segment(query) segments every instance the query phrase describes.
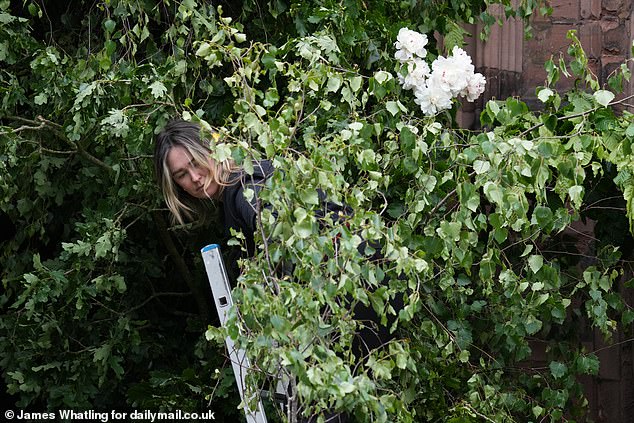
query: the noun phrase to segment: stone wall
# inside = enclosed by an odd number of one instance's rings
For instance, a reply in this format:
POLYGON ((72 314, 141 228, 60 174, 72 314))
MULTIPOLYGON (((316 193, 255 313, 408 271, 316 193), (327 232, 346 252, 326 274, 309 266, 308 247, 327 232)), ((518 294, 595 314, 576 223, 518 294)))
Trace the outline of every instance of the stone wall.
MULTIPOLYGON (((546 74, 543 64, 553 56, 557 61, 561 54, 567 59, 566 51, 570 41, 566 37, 569 30, 575 30, 588 56, 590 68, 602 84, 606 82, 609 75, 625 61, 632 58, 631 50, 634 31, 634 15, 633 0, 549 0, 549 4, 553 10, 550 16, 535 16, 531 22, 533 38, 524 39, 523 24, 516 20, 507 20, 502 27, 492 26, 490 38, 484 43, 476 37, 482 28, 474 26, 467 28, 474 36, 466 49, 473 59, 477 69, 487 77, 487 89, 479 104, 471 105, 466 104, 460 118, 463 125, 469 127, 475 125, 483 103, 491 98, 504 99, 510 96, 520 96, 532 109, 541 106, 536 97, 535 88, 545 84, 546 74)), ((574 79, 562 77, 556 88, 565 89, 574 85, 574 79)), ((634 95, 634 82, 626 88, 624 95, 634 95)), ((502 8, 493 7, 491 13, 503 18, 502 8)))
MULTIPOLYGON (((532 22, 534 38, 525 42, 524 53, 525 62, 523 68, 524 80, 519 94, 530 95, 535 86, 543 83, 545 76, 543 64, 552 54, 557 58, 561 52, 565 54, 569 41, 566 37, 568 30, 576 30, 579 38, 588 56, 591 68, 601 83, 605 83, 609 74, 631 57, 631 42, 633 30, 632 23, 632 0, 551 0, 549 3, 553 10, 552 15, 548 17, 536 17, 532 22)), ((563 79, 557 86, 566 89, 573 84, 573 79, 563 79)))

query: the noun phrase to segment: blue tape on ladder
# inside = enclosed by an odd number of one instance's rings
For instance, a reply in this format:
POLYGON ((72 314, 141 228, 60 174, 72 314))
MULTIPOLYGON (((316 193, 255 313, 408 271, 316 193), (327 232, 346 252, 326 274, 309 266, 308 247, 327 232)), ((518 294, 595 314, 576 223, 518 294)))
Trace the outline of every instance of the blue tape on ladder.
POLYGON ((210 244, 201 249, 201 253, 204 253, 209 251, 215 249, 219 248, 219 245, 217 244, 210 244))

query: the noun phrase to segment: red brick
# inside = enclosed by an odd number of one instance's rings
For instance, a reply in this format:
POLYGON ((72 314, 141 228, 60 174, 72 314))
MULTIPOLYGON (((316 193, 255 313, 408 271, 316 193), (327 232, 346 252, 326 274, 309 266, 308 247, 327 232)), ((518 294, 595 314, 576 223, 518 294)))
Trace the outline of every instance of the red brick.
POLYGON ((603 33, 603 48, 604 52, 613 55, 623 55, 628 54, 630 43, 626 33, 626 26, 620 22, 615 20, 610 21, 606 20, 601 20, 601 26, 603 33))
POLYGON ((588 57, 593 58, 598 58, 602 55, 603 33, 601 25, 599 22, 590 22, 582 24, 579 30, 579 37, 582 45, 588 57))
POLYGON ((602 7, 603 5, 602 17, 609 16, 617 17, 621 19, 625 19, 629 18, 632 8, 632 4, 631 0, 603 0, 602 7))
POLYGON ((522 86, 526 89, 529 96, 535 96, 535 87, 545 85, 546 77, 546 73, 543 66, 535 63, 528 63, 524 62, 524 68, 522 86))
POLYGON ((570 41, 567 37, 568 32, 571 30, 579 30, 579 25, 576 23, 572 23, 568 24, 559 24, 553 25, 551 35, 547 41, 542 47, 543 48, 553 53, 553 54, 557 54, 560 52, 565 52, 570 44, 570 41))
POLYGON ((566 36, 568 31, 572 29, 578 29, 577 24, 555 24, 548 27, 545 26, 540 29, 535 29, 533 38, 525 42, 525 48, 526 56, 524 60, 541 65, 552 56, 559 57, 559 52, 566 52, 570 42, 566 36))
POLYGON ((558 21, 562 19, 567 20, 573 20, 575 21, 579 19, 579 12, 580 8, 579 4, 579 0, 553 0, 549 2, 553 10, 552 15, 551 15, 553 19, 558 21))
POLYGON ((602 4, 604 11, 612 13, 617 12, 623 9, 624 7, 624 0, 603 0, 602 4))
POLYGON ((580 14, 583 19, 597 19, 601 17, 601 11, 602 9, 601 4, 601 0, 582 0, 580 6, 580 14))
POLYGON ((605 32, 611 31, 618 28, 620 25, 618 21, 613 19, 604 19, 600 21, 602 31, 605 32))
POLYGON ((617 55, 608 55, 606 54, 601 57, 601 65, 602 69, 601 82, 607 82, 607 78, 617 69, 621 66, 621 64, 626 62, 626 57, 617 55))

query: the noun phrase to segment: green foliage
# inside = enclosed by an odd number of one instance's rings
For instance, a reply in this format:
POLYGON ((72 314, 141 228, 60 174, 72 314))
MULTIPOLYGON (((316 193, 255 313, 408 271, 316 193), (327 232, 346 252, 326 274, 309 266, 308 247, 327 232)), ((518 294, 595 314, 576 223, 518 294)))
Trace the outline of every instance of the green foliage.
MULTIPOLYGON (((535 114, 519 99, 487 102, 481 115, 482 131, 455 130, 450 114, 423 118, 412 98, 400 90, 392 44, 400 26, 445 34, 448 47, 462 43, 461 22, 494 24, 484 6, 500 3, 508 16, 528 17, 539 4, 529 0, 512 9, 509 2, 349 1, 245 2, 218 8, 192 0, 151 3, 112 0, 95 4, 85 2, 48 23, 37 7, 11 12, 8 1, 0 2, 0 138, 0 211, 15 234, 1 243, 3 293, 0 344, 2 372, 10 393, 18 395, 21 406, 112 408, 114 403, 149 409, 212 409, 231 421, 240 414, 229 368, 224 364, 222 340, 229 334, 245 350, 260 371, 251 375, 252 387, 267 385, 278 372, 292 376, 291 403, 306 415, 333 410, 348 412, 360 421, 558 421, 565 412, 582 416, 584 401, 575 377, 598 372, 598 357, 581 347, 579 335, 587 323, 607 336, 634 318, 614 287, 623 275, 621 255, 631 238, 625 229, 634 221, 631 150, 634 124, 631 114, 614 112, 614 92, 630 77, 625 66, 600 86, 574 33, 570 33, 569 61, 548 61, 546 86, 537 89, 544 111, 535 114), (174 115, 217 127, 223 136, 215 150, 216 158, 232 157, 250 173, 252 159, 269 158, 279 170, 259 196, 264 204, 256 257, 241 261, 234 297, 240 308, 224 330, 211 326, 201 338, 213 314, 197 247, 223 236, 210 224, 170 229, 150 170, 153 134, 174 115), (350 351, 363 324, 350 312, 361 305, 372 308, 394 334, 394 340, 360 359, 350 351), (619 235, 597 233, 582 262, 566 246, 570 225, 583 218, 610 222, 619 235), (332 203, 350 205, 351 215, 318 217, 320 189, 332 203), (616 216, 593 206, 619 189, 627 216, 616 216), (536 340, 546 345, 547 369, 532 369, 529 363, 536 340), (576 90, 559 94, 554 85, 561 76, 577 78, 576 90)), ((240 245, 239 235, 228 243, 240 245)))

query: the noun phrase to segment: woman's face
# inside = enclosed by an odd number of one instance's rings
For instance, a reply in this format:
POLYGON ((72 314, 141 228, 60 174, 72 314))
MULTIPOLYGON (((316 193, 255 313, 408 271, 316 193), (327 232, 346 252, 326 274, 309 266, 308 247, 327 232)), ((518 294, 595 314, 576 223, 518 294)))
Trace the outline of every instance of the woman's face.
MULTIPOLYGON (((206 190, 204 190, 205 183, 211 176, 208 169, 197 164, 189 152, 183 146, 173 146, 170 150, 167 156, 167 163, 171 176, 176 183, 191 196, 199 199, 212 198, 218 193, 219 187, 218 183, 212 180, 206 190)), ((211 168, 212 158, 208 159, 211 168)))

